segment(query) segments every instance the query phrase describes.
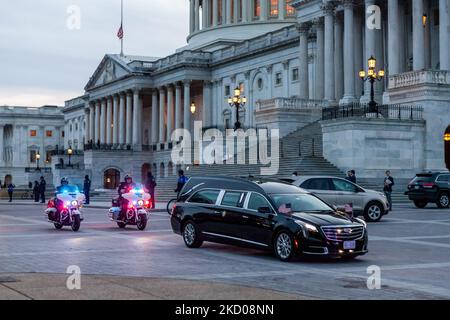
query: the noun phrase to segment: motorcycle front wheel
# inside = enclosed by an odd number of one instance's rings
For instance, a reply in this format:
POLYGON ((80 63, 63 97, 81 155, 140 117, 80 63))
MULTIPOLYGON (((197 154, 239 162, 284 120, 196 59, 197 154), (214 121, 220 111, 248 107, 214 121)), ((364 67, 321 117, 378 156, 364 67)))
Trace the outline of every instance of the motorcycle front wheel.
POLYGON ((137 226, 138 230, 142 231, 146 229, 147 223, 148 221, 146 216, 142 216, 137 223, 137 226))
POLYGON ((63 225, 58 223, 54 223, 54 227, 58 230, 61 230, 63 227, 63 225))
POLYGON ((74 215, 73 217, 72 226, 72 230, 75 232, 79 231, 81 224, 81 220, 79 215, 74 215))

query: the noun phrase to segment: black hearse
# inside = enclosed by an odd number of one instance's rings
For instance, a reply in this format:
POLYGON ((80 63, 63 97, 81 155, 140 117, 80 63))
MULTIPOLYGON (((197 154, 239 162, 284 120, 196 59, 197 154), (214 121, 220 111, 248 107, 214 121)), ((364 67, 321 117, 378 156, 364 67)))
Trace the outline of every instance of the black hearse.
POLYGON ((346 258, 351 259, 367 253, 368 236, 365 222, 357 218, 351 218, 339 212, 313 195, 295 186, 273 180, 254 178, 202 177, 194 177, 184 186, 179 199, 172 209, 171 222, 173 231, 182 236, 186 245, 190 248, 199 248, 204 241, 254 247, 273 251, 280 260, 288 261, 297 255, 309 255, 346 258))

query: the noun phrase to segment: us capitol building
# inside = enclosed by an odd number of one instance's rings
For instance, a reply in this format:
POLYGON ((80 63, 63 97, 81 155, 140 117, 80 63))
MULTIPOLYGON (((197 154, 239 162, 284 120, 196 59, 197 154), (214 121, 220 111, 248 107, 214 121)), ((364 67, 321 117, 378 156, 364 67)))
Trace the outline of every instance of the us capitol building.
MULTIPOLYGON (((236 110, 228 105, 227 99, 238 86, 248 103, 238 111, 243 128, 279 128, 282 139, 281 161, 291 164, 280 168, 280 174, 309 173, 303 163, 327 163, 339 172, 355 168, 360 178, 380 178, 388 168, 399 178, 410 178, 421 170, 446 170, 450 164, 450 0, 410 0, 406 1, 346 0, 337 1, 317 0, 190 0, 190 23, 186 46, 166 57, 138 56, 106 54, 98 67, 87 82, 84 95, 68 101, 62 111, 64 118, 64 149, 73 149, 73 167, 61 166, 61 161, 68 163, 67 153, 56 156, 52 165, 54 182, 62 176, 80 177, 90 173, 95 188, 113 189, 125 174, 132 174, 138 181, 150 169, 161 181, 174 176, 181 164, 171 162, 170 154, 173 147, 170 137, 175 128, 193 129, 194 121, 203 121, 204 127, 231 128, 236 120, 236 110), (359 70, 366 70, 369 57, 376 57, 376 70, 385 70, 385 76, 374 84, 374 98, 380 105, 375 109, 367 107, 371 93, 369 81, 363 82, 359 75, 359 70)), ((1 174, 8 171, 3 157, 0 167, 1 174)), ((216 172, 232 170, 233 166, 220 166, 216 172)), ((201 171, 201 165, 194 170, 201 171)))

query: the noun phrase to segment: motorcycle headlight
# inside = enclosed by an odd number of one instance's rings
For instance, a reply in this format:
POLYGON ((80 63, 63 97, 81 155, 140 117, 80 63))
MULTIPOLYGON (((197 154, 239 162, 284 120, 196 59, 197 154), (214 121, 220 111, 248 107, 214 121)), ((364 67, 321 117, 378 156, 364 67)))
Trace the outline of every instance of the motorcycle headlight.
POLYGON ((72 207, 73 206, 78 206, 78 201, 74 200, 71 202, 72 207))
POLYGON ((138 203, 138 205, 142 207, 143 205, 144 207, 144 201, 143 200, 139 200, 138 203))

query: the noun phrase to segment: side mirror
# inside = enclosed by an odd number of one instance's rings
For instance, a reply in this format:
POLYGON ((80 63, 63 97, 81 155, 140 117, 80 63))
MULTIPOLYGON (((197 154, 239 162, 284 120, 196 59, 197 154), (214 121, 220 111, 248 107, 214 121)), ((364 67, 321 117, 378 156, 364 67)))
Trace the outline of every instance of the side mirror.
POLYGON ((273 213, 270 207, 261 207, 259 208, 258 209, 258 213, 265 214, 271 214, 273 213))

